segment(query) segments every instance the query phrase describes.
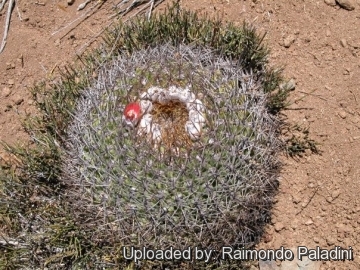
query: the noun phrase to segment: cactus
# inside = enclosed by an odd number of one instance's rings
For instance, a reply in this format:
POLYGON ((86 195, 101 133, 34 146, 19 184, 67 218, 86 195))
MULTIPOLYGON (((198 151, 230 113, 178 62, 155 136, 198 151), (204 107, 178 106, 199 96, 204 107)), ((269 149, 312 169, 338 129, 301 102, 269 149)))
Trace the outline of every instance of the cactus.
MULTIPOLYGON (((276 153, 283 147, 278 138, 280 120, 277 114, 284 105, 289 90, 279 88, 280 72, 268 67, 266 58, 268 52, 253 28, 245 24, 240 28, 197 16, 174 5, 163 14, 149 19, 137 19, 128 24, 117 24, 104 35, 104 43, 101 48, 79 58, 78 66, 66 67, 59 80, 36 85, 33 90, 34 99, 40 110, 40 114, 23 122, 33 141, 33 145, 26 147, 6 147, 17 162, 0 173, 0 184, 3 198, 0 208, 1 226, 8 228, 6 238, 20 245, 5 244, 4 249, 8 252, 0 253, 0 267, 13 268, 92 269, 138 267, 156 269, 169 266, 173 269, 193 269, 194 265, 205 267, 202 262, 143 262, 135 265, 124 258, 121 251, 123 246, 143 247, 157 249, 197 247, 218 250, 223 246, 252 247, 259 241, 265 223, 269 221, 273 195, 276 190, 279 164, 276 153)), ((216 260, 205 266, 214 269, 244 267, 242 262, 216 260)))
MULTIPOLYGON (((156 47, 137 51, 130 56, 118 56, 99 68, 96 82, 84 90, 74 113, 74 120, 68 131, 69 162, 65 170, 72 174, 73 184, 78 187, 83 200, 102 208, 101 215, 114 222, 115 230, 125 245, 133 245, 138 247, 173 248, 183 249, 189 246, 211 247, 218 250, 223 246, 249 246, 255 241, 262 224, 266 221, 268 208, 272 202, 266 193, 276 181, 274 170, 277 164, 274 154, 278 149, 278 140, 276 136, 277 122, 266 110, 268 95, 263 91, 261 82, 253 73, 244 71, 242 66, 213 53, 209 48, 186 45, 175 46, 164 44, 156 47), (134 127, 122 124, 122 114, 127 103, 136 101, 150 88, 169 89, 175 86, 182 87, 190 86, 194 96, 200 96, 204 108, 206 121, 198 141, 186 138, 184 122, 189 115, 180 113, 174 124, 182 123, 174 137, 180 143, 167 146, 165 135, 157 147, 134 127)), ((169 110, 180 110, 173 103, 169 110)))

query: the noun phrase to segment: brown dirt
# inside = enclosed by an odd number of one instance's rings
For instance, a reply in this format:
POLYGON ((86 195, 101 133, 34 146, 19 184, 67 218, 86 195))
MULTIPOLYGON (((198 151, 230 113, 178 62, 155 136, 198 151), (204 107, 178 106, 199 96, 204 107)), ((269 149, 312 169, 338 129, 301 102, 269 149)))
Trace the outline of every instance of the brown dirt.
MULTIPOLYGON (((328 249, 338 245, 346 248, 352 246, 354 253, 354 261, 336 262, 322 262, 322 269, 360 269, 360 200, 358 194, 360 186, 359 178, 360 172, 359 162, 360 154, 360 92, 359 88, 360 66, 359 56, 360 50, 360 4, 356 3, 354 11, 348 11, 337 6, 329 6, 322 1, 266 0, 214 0, 210 1, 200 0, 193 1, 183 0, 181 6, 218 16, 239 25, 245 20, 252 23, 262 32, 267 32, 265 41, 271 49, 270 61, 273 65, 286 67, 284 73, 287 78, 294 78, 296 82, 296 89, 291 96, 293 110, 285 111, 289 123, 296 123, 304 127, 310 127, 311 137, 321 144, 322 155, 312 155, 308 153, 299 160, 283 157, 285 166, 281 176, 280 190, 274 210, 272 223, 268 227, 267 232, 258 248, 288 248, 304 245, 308 247, 318 246, 328 249)), ((66 0, 22 0, 16 0, 17 5, 13 11, 7 45, 0 57, 0 139, 9 143, 24 143, 29 139, 20 124, 23 116, 34 112, 28 89, 36 81, 51 77, 57 68, 72 62, 85 44, 110 23, 109 16, 113 14, 112 6, 119 1, 105 1, 101 9, 87 19, 68 34, 64 35, 71 27, 55 33, 86 12, 89 7, 82 11, 76 11, 77 6, 83 1, 76 0, 72 6, 67 6, 66 0)), ((5 20, 7 5, 0 15, 0 25, 2 30, 5 20)))

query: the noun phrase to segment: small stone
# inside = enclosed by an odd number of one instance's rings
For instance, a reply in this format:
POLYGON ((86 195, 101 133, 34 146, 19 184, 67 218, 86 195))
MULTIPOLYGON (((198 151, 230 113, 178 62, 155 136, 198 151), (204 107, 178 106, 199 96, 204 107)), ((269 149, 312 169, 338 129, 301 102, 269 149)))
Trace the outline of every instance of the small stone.
POLYGON ((288 36, 284 39, 284 43, 283 44, 285 48, 288 48, 295 42, 296 38, 294 35, 290 35, 288 36))
POLYGON ((287 270, 291 269, 298 270, 299 268, 298 269, 297 259, 293 260, 286 260, 282 262, 280 266, 280 270, 287 270))
POLYGON ((336 199, 340 194, 341 193, 340 190, 336 190, 332 192, 331 197, 334 199, 336 199))
POLYGON ((287 84, 287 88, 292 91, 295 90, 296 85, 296 81, 293 79, 292 79, 288 81, 287 84))
POLYGON ((12 86, 12 85, 16 84, 15 83, 14 79, 9 79, 8 82, 8 84, 12 86))
POLYGON ((296 86, 296 81, 294 79, 290 79, 289 81, 283 83, 278 87, 282 90, 288 90, 292 91, 295 90, 296 86))
POLYGON ((336 227, 338 227, 337 230, 338 233, 343 234, 349 234, 353 231, 351 227, 344 224, 340 224, 336 227))
POLYGON ((321 261, 317 261, 311 260, 307 257, 300 260, 298 260, 298 268, 296 269, 307 270, 319 270, 321 266, 322 262, 321 261))
POLYGON ((8 97, 11 93, 11 89, 8 87, 4 87, 2 91, 2 97, 8 97))
POLYGON ((324 0, 325 3, 330 6, 336 6, 336 1, 334 0, 324 0))
POLYGON ((354 10, 355 8, 355 4, 354 0, 336 0, 337 4, 341 7, 349 11, 354 10))
POLYGON ((306 224, 304 225, 308 226, 313 224, 314 222, 310 219, 304 223, 306 224))
POLYGON ((75 0, 67 0, 67 3, 70 7, 73 3, 74 5, 75 0))
POLYGON ((328 237, 326 240, 328 245, 330 246, 334 245, 336 241, 334 241, 336 240, 331 237, 328 237))
POLYGON ((6 104, 5 110, 3 111, 7 112, 11 110, 13 106, 10 104, 6 104))
POLYGON ((278 268, 278 267, 275 261, 274 260, 270 260, 262 261, 264 260, 259 260, 259 269, 262 270, 277 270, 278 268))
POLYGON ((274 228, 276 232, 279 232, 284 229, 284 225, 280 222, 278 222, 274 224, 274 228))
POLYGON ((347 43, 346 39, 341 39, 340 42, 341 46, 345 48, 347 47, 347 43))
POLYGON ((6 70, 13 69, 15 68, 15 64, 7 62, 6 65, 6 70))
POLYGON ((319 238, 315 237, 314 236, 313 240, 315 243, 319 243, 320 242, 319 238))
POLYGON ((293 203, 297 204, 301 202, 301 198, 297 195, 295 194, 291 197, 293 197, 293 201, 292 199, 293 203))
POLYGON ((331 36, 331 31, 330 30, 326 30, 326 35, 327 37, 331 36))
POLYGON ((347 117, 347 113, 345 111, 341 111, 337 114, 343 119, 345 119, 347 117))
POLYGON ((265 235, 263 237, 264 242, 267 243, 271 242, 273 239, 273 235, 269 233, 265 233, 265 235))
POLYGON ((356 116, 352 118, 351 121, 355 124, 356 124, 360 123, 360 117, 356 116))
POLYGON ((17 95, 15 95, 12 100, 13 100, 14 104, 16 105, 20 105, 24 100, 21 96, 17 95))
POLYGON ((61 43, 60 39, 56 39, 55 42, 55 46, 59 46, 61 43))

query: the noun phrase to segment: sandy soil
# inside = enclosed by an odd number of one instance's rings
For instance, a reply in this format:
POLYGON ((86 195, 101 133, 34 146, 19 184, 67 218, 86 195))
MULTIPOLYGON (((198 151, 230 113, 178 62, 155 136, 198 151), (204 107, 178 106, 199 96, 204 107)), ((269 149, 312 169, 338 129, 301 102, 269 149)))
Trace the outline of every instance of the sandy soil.
MULTIPOLYGON (((360 190, 360 116, 359 112, 360 92, 360 60, 360 3, 353 0, 355 10, 349 11, 337 5, 333 7, 322 0, 317 1, 309 0, 298 1, 292 0, 211 0, 182 0, 181 6, 218 16, 239 25, 245 20, 254 24, 260 32, 267 33, 265 41, 271 49, 270 61, 272 65, 283 66, 285 77, 296 80, 296 89, 291 96, 291 110, 284 111, 288 122, 310 128, 310 137, 320 143, 321 155, 313 155, 309 153, 299 160, 283 157, 284 167, 281 177, 281 183, 276 205, 273 211, 273 220, 258 248, 292 248, 300 245, 330 249, 335 246, 352 247, 354 251, 354 261, 336 262, 323 262, 320 269, 360 269, 360 200, 358 194, 360 190)), ((72 62, 77 54, 82 52, 84 46, 111 22, 112 6, 120 1, 105 0, 103 6, 79 25, 75 26, 77 21, 69 26, 72 21, 88 12, 94 1, 82 11, 76 11, 77 7, 82 1, 77 0, 69 7, 66 0, 16 0, 16 6, 12 14, 9 34, 6 47, 0 58, 0 139, 9 143, 26 143, 28 137, 21 126, 21 117, 35 112, 28 88, 35 82, 52 76, 58 68, 72 62)), ((5 21, 7 5, 0 15, 1 35, 5 21)), ((1 149, 0 157, 7 158, 1 149)), ((165 5, 160 5, 159 10, 163 9, 165 5)))

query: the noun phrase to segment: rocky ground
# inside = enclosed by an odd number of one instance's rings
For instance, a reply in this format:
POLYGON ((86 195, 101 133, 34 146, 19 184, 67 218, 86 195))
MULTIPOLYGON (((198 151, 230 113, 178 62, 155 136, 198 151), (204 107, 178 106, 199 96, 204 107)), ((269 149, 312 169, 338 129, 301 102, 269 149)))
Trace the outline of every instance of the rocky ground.
MULTIPOLYGON (((304 129, 309 128, 309 136, 320 144, 321 155, 315 155, 308 152, 300 159, 283 156, 284 167, 281 176, 280 188, 272 220, 262 241, 257 248, 267 249, 307 247, 329 249, 339 246, 346 248, 353 247, 354 261, 295 262, 277 263, 263 262, 252 267, 262 269, 360 269, 360 200, 358 194, 360 186, 360 113, 360 80, 360 1, 350 0, 304 0, 300 1, 290 0, 181 0, 181 6, 209 14, 239 25, 245 20, 254 24, 260 32, 267 33, 264 41, 271 49, 270 61, 272 65, 284 67, 284 75, 295 83, 296 88, 291 95, 289 109, 284 112, 288 123, 298 125, 304 129)), ((58 68, 70 63, 89 45, 89 41, 95 40, 101 30, 112 22, 113 6, 120 1, 104 0, 101 9, 90 11, 95 0, 81 10, 77 10, 82 1, 76 0, 70 5, 64 0, 15 0, 16 5, 12 13, 6 47, 0 56, 0 139, 9 143, 25 144, 28 138, 20 124, 24 115, 35 113, 28 88, 35 82, 53 76, 58 68)), ((0 30, 5 24, 7 5, 0 15, 0 30)), ((4 151, 0 150, 1 158, 8 159, 4 151)), ((162 10, 168 0, 157 9, 162 10)))

